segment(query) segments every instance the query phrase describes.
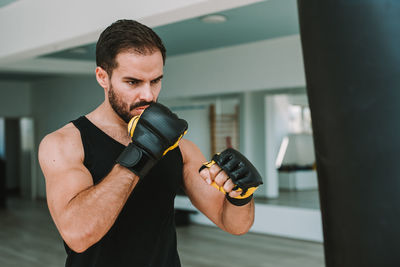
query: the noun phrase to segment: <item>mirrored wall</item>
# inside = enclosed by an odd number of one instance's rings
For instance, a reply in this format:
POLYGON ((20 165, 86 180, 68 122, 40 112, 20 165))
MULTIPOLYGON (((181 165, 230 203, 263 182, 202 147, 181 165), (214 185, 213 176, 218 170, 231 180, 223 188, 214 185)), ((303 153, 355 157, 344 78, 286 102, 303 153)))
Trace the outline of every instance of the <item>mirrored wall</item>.
POLYGON ((264 183, 255 194, 257 203, 313 209, 319 209, 319 199, 310 109, 304 89, 277 91, 279 92, 257 92, 243 93, 225 96, 221 95, 206 97, 178 99, 170 100, 166 99, 161 100, 166 104, 176 113, 187 120, 189 124, 189 130, 186 138, 194 142, 208 159, 214 154, 229 147, 240 150, 250 159, 260 172, 264 179, 264 183))

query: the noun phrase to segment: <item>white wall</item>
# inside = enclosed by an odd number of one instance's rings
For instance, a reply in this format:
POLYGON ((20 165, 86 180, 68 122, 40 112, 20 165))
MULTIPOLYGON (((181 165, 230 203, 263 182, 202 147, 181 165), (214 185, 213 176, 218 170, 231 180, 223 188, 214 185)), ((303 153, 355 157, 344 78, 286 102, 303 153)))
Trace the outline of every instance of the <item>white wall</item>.
POLYGON ((35 149, 34 122, 33 118, 22 118, 19 120, 20 132, 20 151, 19 160, 20 188, 20 192, 22 197, 28 198, 32 198, 36 196, 36 187, 32 187, 32 184, 36 184, 36 174, 37 154, 35 149))
POLYGON ((207 159, 211 158, 211 142, 209 122, 209 105, 203 104, 190 104, 186 102, 185 104, 177 105, 168 105, 168 103, 164 103, 168 106, 180 117, 184 119, 188 122, 188 131, 184 138, 189 140, 195 143, 199 148, 203 154, 207 159))
POLYGON ((288 127, 289 99, 287 95, 267 95, 264 100, 265 102, 265 119, 264 123, 266 132, 265 137, 266 142, 265 147, 266 155, 265 159, 266 173, 266 196, 271 198, 278 197, 279 193, 279 189, 278 172, 276 166, 276 161, 279 149, 283 138, 288 132, 288 127))
POLYGON ((293 94, 288 96, 288 102, 293 105, 308 106, 309 106, 308 98, 305 92, 302 94, 293 94))
POLYGON ((186 97, 210 95, 225 93, 239 93, 247 91, 286 88, 305 87, 305 79, 300 39, 297 35, 273 39, 240 45, 204 51, 167 58, 165 73, 163 97, 186 97))
POLYGON ((29 116, 31 113, 31 88, 29 82, 7 81, 0 81, 0 117, 14 117, 29 116))
MULTIPOLYGON (((263 110, 264 106, 263 99, 264 92, 247 92, 242 95, 240 106, 240 150, 255 166, 263 178, 264 184, 266 176, 265 173, 266 170, 265 165, 265 153, 264 146, 265 148, 264 114, 263 110)), ((257 196, 266 196, 266 186, 264 185, 259 187, 255 194, 257 196)))

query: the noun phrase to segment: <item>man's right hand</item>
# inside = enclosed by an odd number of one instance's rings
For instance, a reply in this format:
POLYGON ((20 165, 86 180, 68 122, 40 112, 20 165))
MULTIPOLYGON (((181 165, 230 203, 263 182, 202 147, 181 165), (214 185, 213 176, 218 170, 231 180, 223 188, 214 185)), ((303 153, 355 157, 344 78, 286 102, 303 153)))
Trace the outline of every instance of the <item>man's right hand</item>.
POLYGON ((121 154, 116 161, 119 164, 129 169, 141 178, 144 178, 154 165, 169 151, 178 146, 179 141, 187 131, 188 125, 186 121, 178 118, 176 114, 172 113, 168 108, 158 103, 152 103, 142 114, 132 118, 128 125, 128 131, 133 140, 121 154))

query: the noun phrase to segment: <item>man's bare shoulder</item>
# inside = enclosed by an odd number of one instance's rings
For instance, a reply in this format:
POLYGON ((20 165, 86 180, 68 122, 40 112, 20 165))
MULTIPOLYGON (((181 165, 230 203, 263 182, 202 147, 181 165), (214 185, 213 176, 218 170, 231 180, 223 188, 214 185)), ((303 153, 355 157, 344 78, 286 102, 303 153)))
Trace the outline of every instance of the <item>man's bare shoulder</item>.
POLYGON ((68 124, 57 130, 45 136, 42 140, 39 147, 39 150, 44 149, 48 149, 55 146, 57 147, 60 146, 64 147, 75 143, 80 142, 80 133, 78 129, 71 123, 68 123, 68 124))
POLYGON ((204 162, 206 160, 205 159, 202 153, 196 144, 191 141, 187 139, 182 139, 179 143, 179 148, 180 148, 184 164, 193 161, 197 162, 198 161, 204 162))
POLYGON ((71 123, 68 124, 57 130, 45 136, 42 140, 39 146, 39 161, 41 164, 49 160, 56 158, 62 158, 65 160, 83 160, 83 149, 79 130, 71 123))

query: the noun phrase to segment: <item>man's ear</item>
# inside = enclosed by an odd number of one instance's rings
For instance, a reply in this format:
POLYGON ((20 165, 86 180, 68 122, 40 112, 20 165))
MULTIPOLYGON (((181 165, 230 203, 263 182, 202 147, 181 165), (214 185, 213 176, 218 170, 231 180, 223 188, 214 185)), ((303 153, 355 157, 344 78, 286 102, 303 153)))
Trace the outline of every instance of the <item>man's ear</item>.
POLYGON ((100 67, 96 67, 96 79, 100 86, 104 88, 104 89, 108 89, 109 87, 109 78, 108 74, 104 69, 100 67))

